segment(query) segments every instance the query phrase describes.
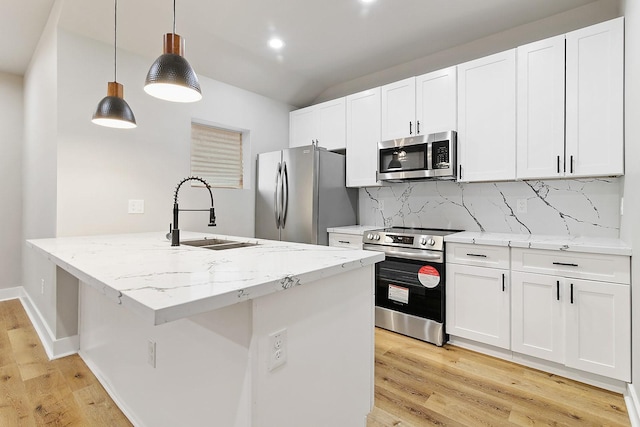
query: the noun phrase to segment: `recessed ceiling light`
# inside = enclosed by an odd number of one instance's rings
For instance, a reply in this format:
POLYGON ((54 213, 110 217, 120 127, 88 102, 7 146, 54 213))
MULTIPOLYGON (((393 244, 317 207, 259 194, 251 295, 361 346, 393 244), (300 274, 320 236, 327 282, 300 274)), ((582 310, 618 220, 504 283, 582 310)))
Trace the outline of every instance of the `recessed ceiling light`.
POLYGON ((274 49, 280 49, 284 46, 284 42, 280 39, 276 37, 269 39, 269 46, 274 49))
POLYGON ((363 3, 371 3, 375 2, 375 0, 359 0, 363 3))

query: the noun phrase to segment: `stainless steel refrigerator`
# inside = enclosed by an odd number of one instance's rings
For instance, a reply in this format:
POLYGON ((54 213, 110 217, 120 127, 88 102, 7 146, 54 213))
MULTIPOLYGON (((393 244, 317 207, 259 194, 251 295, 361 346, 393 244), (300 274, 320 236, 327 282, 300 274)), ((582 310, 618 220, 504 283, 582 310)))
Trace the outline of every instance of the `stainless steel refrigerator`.
POLYGON ((357 212, 358 194, 357 189, 345 188, 345 156, 312 145, 259 154, 257 158, 257 168, 255 231, 258 238, 304 243, 328 245, 327 228, 357 224, 357 212))

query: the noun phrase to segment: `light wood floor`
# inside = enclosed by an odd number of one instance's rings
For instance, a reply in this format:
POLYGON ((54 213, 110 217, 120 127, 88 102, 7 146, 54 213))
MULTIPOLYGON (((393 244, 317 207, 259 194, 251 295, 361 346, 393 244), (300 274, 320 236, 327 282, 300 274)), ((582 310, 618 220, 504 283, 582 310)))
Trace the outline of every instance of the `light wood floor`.
POLYGON ((117 407, 79 356, 74 355, 49 362, 42 344, 18 299, 0 302, 0 426, 12 427, 17 426, 103 426, 116 427, 132 425, 117 407))
MULTIPOLYGON (((375 407, 369 417, 368 427, 414 427, 435 425, 448 426, 557 425, 568 426, 630 426, 623 396, 453 346, 438 347, 380 329, 376 329, 375 407)), ((115 427, 131 425, 81 359, 76 355, 50 361, 19 300, 0 301, 0 426, 52 426, 115 427)))
POLYGON ((535 425, 568 426, 630 426, 625 404, 621 395, 450 345, 438 347, 381 329, 375 329, 375 409, 369 416, 368 427, 469 426, 531 426, 535 425))

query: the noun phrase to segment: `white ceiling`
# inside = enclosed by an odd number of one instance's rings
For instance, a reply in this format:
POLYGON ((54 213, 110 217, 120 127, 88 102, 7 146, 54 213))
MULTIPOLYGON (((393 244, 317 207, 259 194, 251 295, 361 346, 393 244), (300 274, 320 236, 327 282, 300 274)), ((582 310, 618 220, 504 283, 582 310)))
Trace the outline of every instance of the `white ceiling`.
MULTIPOLYGON (((186 39, 186 57, 198 73, 297 106, 307 105, 326 89, 335 85, 483 37, 593 2, 589 0, 378 0, 365 5, 359 0, 177 0, 176 32, 186 39), (279 54, 266 45, 271 35, 280 36, 286 44, 279 54)), ((4 36, 0 42, 0 70, 18 74, 24 73, 54 0, 2 0, 0 23, 4 36)), ((172 0, 118 0, 118 44, 120 48, 149 57, 150 63, 161 53, 163 34, 172 30, 172 0)), ((113 43, 113 0, 64 0, 60 24, 65 29, 108 43, 113 43)))

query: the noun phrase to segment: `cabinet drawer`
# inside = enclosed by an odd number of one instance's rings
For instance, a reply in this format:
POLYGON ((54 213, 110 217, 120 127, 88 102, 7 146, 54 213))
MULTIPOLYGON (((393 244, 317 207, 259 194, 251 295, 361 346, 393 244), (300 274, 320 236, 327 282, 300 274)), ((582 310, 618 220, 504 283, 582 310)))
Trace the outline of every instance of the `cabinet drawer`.
POLYGON ((362 249, 362 235, 356 235, 337 233, 329 233, 329 246, 342 247, 347 247, 357 249, 362 249))
POLYGON ((446 248, 446 262, 457 264, 481 266, 487 267, 509 269, 509 247, 454 243, 447 243, 446 248))
POLYGON ((595 254, 516 248, 512 248, 511 255, 512 270, 545 274, 550 274, 565 277, 618 283, 630 284, 630 257, 618 255, 595 254))

